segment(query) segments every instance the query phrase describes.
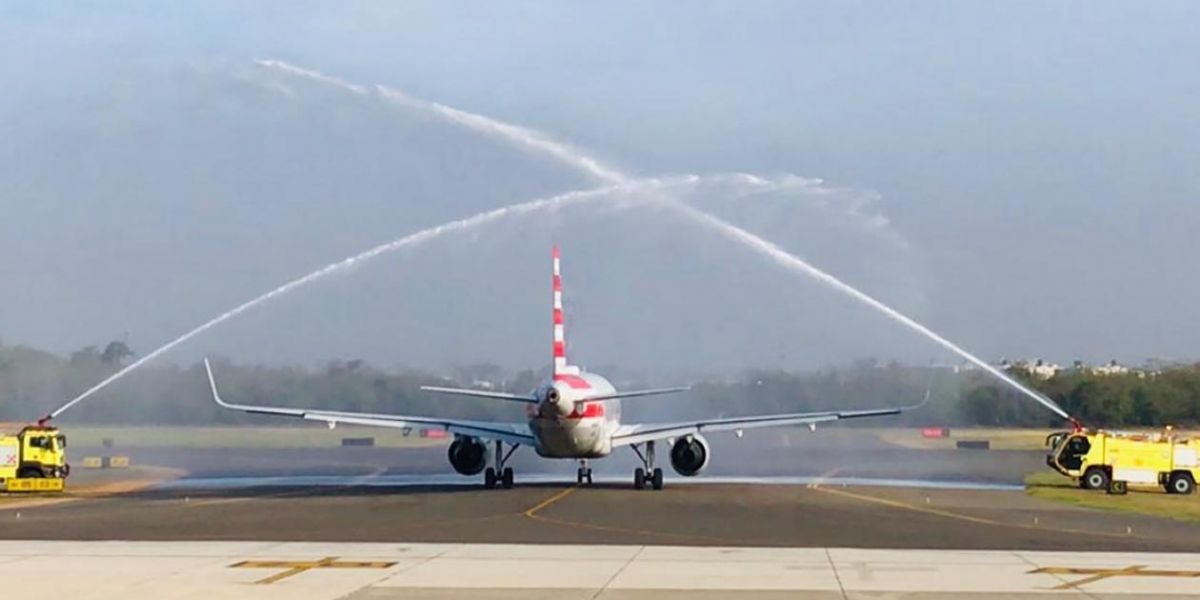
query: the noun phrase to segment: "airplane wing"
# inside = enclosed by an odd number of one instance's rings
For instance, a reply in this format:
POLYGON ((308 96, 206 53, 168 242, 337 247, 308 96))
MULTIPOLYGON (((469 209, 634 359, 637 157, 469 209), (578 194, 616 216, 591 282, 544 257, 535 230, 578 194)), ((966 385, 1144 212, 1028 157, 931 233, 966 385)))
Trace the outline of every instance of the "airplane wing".
POLYGON ((900 414, 908 407, 850 411, 835 411, 783 414, 747 417, 726 418, 674 423, 628 425, 619 428, 612 437, 613 447, 639 444, 649 441, 678 437, 691 434, 783 426, 810 425, 838 420, 900 414))
POLYGON ((294 417, 325 422, 331 426, 341 423, 356 425, 397 428, 407 427, 444 430, 450 433, 486 439, 499 440, 514 444, 532 444, 534 439, 525 423, 504 423, 408 416, 390 414, 347 412, 235 404, 226 402, 220 397, 209 361, 205 359, 205 366, 214 401, 222 407, 247 413, 294 417))
POLYGON ((515 394, 500 392, 492 392, 472 389, 452 388, 433 386, 420 386, 422 390, 438 393, 505 400, 537 404, 539 399, 534 396, 530 395, 515 394))

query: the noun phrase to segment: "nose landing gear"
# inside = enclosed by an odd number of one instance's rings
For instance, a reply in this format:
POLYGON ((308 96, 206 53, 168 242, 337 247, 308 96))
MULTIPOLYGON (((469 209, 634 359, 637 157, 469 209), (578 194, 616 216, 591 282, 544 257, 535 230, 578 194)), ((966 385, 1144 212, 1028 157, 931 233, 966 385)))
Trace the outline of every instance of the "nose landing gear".
POLYGON ((655 451, 655 441, 649 441, 644 444, 645 448, 645 452, 640 451, 637 445, 630 446, 642 462, 644 467, 639 467, 634 470, 634 488, 640 490, 649 485, 655 490, 661 490, 663 486, 663 472, 661 468, 654 467, 655 451))
POLYGON ((581 485, 585 483, 589 485, 593 484, 592 474, 592 470, 587 459, 580 459, 580 465, 577 471, 577 484, 581 485))

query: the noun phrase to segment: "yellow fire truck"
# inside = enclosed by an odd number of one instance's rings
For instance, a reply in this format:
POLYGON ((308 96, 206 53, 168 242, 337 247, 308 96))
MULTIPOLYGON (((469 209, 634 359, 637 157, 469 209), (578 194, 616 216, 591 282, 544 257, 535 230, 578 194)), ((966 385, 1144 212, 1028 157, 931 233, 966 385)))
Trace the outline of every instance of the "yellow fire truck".
POLYGON ((38 425, 28 425, 14 435, 0 434, 0 479, 3 483, 0 491, 18 492, 31 491, 61 491, 64 486, 64 480, 70 472, 65 457, 66 437, 57 428, 38 425))
POLYGON ((1047 445, 1051 447, 1046 459, 1048 465, 1064 475, 1077 480, 1083 489, 1101 489, 1118 494, 1125 493, 1128 483, 1160 486, 1171 494, 1192 494, 1200 474, 1200 440, 1178 439, 1169 427, 1162 433, 1122 433, 1103 431, 1077 431, 1052 433, 1047 439, 1047 445))

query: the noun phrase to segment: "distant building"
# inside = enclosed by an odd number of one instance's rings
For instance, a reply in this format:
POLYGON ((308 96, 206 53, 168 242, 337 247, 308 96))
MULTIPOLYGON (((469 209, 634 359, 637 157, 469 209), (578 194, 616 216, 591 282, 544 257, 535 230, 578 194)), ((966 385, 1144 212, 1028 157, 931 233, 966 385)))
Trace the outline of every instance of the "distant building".
POLYGON ((1068 371, 1099 376, 1113 376, 1133 374, 1144 378, 1148 372, 1153 375, 1152 371, 1133 368, 1121 364, 1114 360, 1099 366, 1092 366, 1081 360, 1075 360, 1070 368, 1065 368, 1059 365, 1039 359, 1035 361, 1022 360, 1012 361, 1004 359, 999 363, 1002 370, 1023 372, 1039 379, 1046 380, 1050 379, 1057 375, 1068 371))
POLYGON ((1041 380, 1047 380, 1052 378, 1064 369, 1058 364, 1047 362, 1041 358, 1031 362, 1027 360, 1020 360, 1013 362, 1003 359, 1000 364, 1001 368, 1006 371, 1015 371, 1022 372, 1041 380))
POLYGON ((1120 375, 1128 374, 1133 370, 1128 367, 1119 364, 1115 359, 1106 364, 1101 366, 1091 368, 1090 373, 1103 376, 1120 375))

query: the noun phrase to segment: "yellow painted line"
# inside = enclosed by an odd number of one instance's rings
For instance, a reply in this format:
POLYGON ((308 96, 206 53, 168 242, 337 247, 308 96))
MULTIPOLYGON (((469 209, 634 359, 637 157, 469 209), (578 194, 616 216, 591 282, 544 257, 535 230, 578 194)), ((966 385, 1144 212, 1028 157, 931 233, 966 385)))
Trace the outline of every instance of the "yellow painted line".
MULTIPOLYGON (((312 486, 300 489, 264 494, 222 498, 204 499, 193 501, 188 501, 185 506, 191 508, 198 508, 237 503, 254 500, 273 499, 278 499, 307 494, 313 491, 312 486)), ((357 477, 348 483, 336 487, 349 488, 362 484, 385 473, 389 467, 379 467, 370 473, 357 477)))
POLYGON ((842 490, 816 486, 809 486, 811 490, 846 497, 899 509, 938 516, 972 523, 993 526, 1039 531, 1064 533, 1076 535, 1086 535, 1111 538, 1120 538, 1141 537, 1128 534, 1047 526, 1038 526, 1021 523, 1006 522, 939 509, 911 504, 905 502, 842 490))
POLYGON ((270 584, 299 574, 312 569, 334 568, 339 569, 351 568, 356 569, 387 569, 397 564, 396 562, 386 561, 340 561, 335 557, 330 556, 314 561, 286 561, 252 560, 243 561, 230 565, 230 568, 263 568, 286 569, 280 572, 256 581, 253 583, 263 585, 270 584))
POLYGON ((1144 565, 1133 565, 1127 567, 1115 569, 1076 567, 1042 567, 1029 572, 1033 574, 1070 575, 1088 575, 1085 578, 1063 583, 1053 589, 1071 589, 1113 577, 1154 577, 1177 578, 1200 578, 1200 571, 1166 570, 1149 569, 1144 565))
POLYGON ((970 522, 998 526, 1008 526, 1009 524, 984 518, 927 507, 909 504, 904 502, 829 488, 811 487, 813 490, 883 505, 895 508, 907 510, 970 522))
POLYGON ((561 500, 576 491, 579 487, 577 484, 576 486, 565 489, 544 500, 538 504, 528 509, 524 512, 524 516, 535 519, 539 519, 536 513, 561 500))
POLYGON ((182 476, 184 471, 177 469, 143 467, 153 476, 83 487, 77 490, 73 489, 68 485, 68 490, 53 497, 32 498, 11 502, 6 502, 0 499, 0 511, 46 507, 75 501, 85 498, 101 498, 136 492, 162 482, 182 476))
POLYGON ((810 489, 818 489, 823 483, 827 479, 832 477, 842 469, 840 467, 831 469, 817 476, 817 480, 805 486, 810 489))
POLYGON ((749 540, 694 534, 687 534, 603 525, 592 523, 566 520, 539 515, 538 512, 565 498, 580 488, 579 485, 565 489, 544 500, 523 513, 525 517, 542 522, 570 527, 617 533, 633 534, 654 537, 665 537, 689 540, 712 542, 737 543, 753 543, 749 540))

